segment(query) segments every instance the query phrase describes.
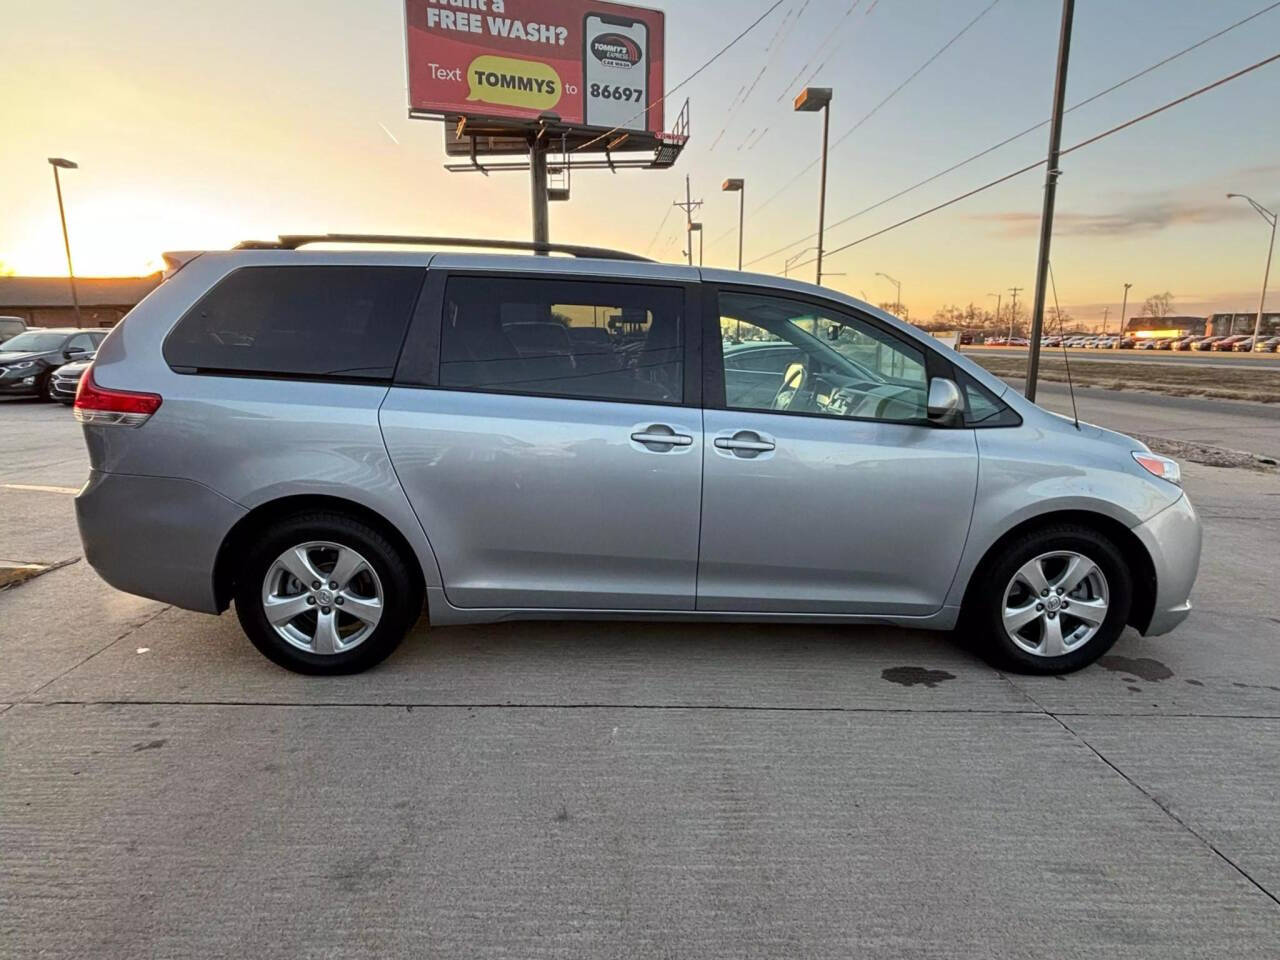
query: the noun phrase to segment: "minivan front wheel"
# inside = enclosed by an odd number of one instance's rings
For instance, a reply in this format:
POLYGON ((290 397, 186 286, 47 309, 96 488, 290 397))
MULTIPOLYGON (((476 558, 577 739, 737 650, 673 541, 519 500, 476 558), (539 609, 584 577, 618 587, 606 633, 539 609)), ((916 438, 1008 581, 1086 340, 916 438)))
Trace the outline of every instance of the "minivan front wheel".
POLYGON ((268 527, 248 549, 235 590, 236 611, 244 630, 259 651, 278 664, 297 672, 311 674, 355 673, 377 664, 393 651, 421 612, 421 597, 414 577, 398 550, 376 529, 343 514, 316 513, 290 517, 268 527))
POLYGON ((1132 595, 1132 578, 1121 552, 1108 538, 1093 529, 1072 524, 1034 531, 1008 545, 998 556, 989 558, 968 610, 968 622, 985 657, 999 667, 1026 673, 1052 674, 1070 672, 1093 662, 1114 644, 1127 622, 1132 595))

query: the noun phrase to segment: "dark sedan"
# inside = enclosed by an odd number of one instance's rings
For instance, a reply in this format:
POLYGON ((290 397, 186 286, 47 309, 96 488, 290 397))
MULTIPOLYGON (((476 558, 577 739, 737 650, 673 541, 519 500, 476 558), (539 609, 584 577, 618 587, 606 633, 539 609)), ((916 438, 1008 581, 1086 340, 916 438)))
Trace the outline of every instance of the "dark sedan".
POLYGON ((0 395, 36 396, 52 400, 51 385, 53 371, 69 362, 92 356, 109 331, 103 330, 58 329, 54 330, 29 330, 0 345, 0 395))

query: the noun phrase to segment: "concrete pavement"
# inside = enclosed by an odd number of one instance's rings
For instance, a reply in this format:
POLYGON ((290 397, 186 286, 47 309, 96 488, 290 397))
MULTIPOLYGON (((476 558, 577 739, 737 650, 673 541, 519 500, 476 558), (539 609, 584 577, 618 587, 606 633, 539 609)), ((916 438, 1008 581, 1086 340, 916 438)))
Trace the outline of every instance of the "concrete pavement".
MULTIPOLYGON (((206 618, 114 592, 77 562, 0 596, 0 956, 739 957, 1276 957, 1280 926, 1280 612, 1274 574, 1280 541, 1280 485, 1275 474, 1187 465, 1186 484, 1206 524, 1205 553, 1193 617, 1171 636, 1146 640, 1129 632, 1102 663, 1066 678, 1014 678, 990 669, 947 636, 908 631, 781 625, 542 623, 417 630, 385 665, 356 678, 301 678, 260 658, 230 615, 206 618)), ((84 478, 83 452, 65 409, 24 405, 0 412, 13 455, 0 469, 5 551, 50 563, 79 554, 67 493, 84 478)))

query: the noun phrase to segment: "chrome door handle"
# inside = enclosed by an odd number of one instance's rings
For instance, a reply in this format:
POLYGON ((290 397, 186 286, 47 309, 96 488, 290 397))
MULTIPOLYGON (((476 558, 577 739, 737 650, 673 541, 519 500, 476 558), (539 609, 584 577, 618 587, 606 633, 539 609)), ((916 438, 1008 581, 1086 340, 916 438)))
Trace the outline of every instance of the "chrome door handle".
POLYGON ((752 440, 722 437, 714 439, 714 446, 720 449, 731 450, 740 450, 756 452, 765 452, 774 450, 776 445, 772 442, 760 440, 752 440))

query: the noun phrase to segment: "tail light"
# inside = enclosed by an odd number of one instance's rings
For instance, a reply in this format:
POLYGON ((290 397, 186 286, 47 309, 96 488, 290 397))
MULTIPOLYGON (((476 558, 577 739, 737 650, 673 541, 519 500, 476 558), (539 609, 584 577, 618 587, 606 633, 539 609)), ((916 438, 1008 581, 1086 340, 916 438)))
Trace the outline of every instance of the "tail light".
POLYGON ((79 382, 74 403, 74 416, 80 423, 99 425, 118 425, 136 427, 146 422, 161 406, 162 398, 159 394, 109 389, 98 386, 94 380, 93 368, 91 365, 84 373, 79 382))

